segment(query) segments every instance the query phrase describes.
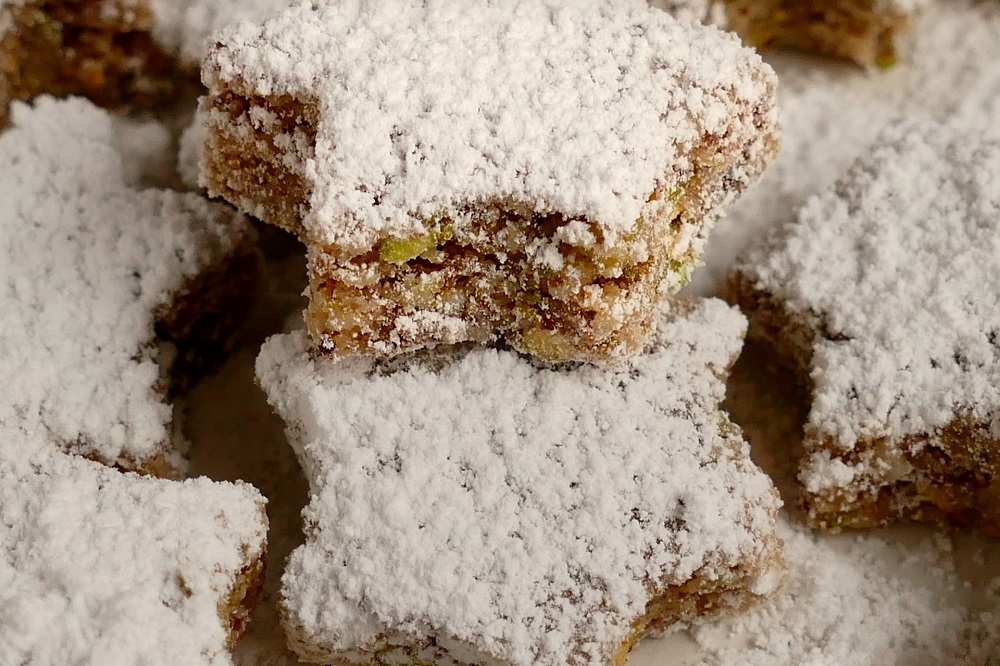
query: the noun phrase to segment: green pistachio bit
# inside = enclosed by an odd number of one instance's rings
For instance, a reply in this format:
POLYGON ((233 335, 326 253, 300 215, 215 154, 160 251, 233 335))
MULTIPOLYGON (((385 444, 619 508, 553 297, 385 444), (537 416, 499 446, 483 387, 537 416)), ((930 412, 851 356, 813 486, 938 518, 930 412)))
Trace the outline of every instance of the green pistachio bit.
POLYGON ((742 429, 725 416, 720 416, 719 421, 719 429, 721 436, 729 438, 742 436, 742 429))
POLYGON ((525 351, 535 356, 555 361, 565 361, 572 360, 576 355, 576 349, 567 336, 551 330, 538 328, 525 331, 522 335, 521 344, 525 351))
POLYGON ((875 61, 875 65, 880 69, 884 70, 894 66, 897 62, 897 60, 894 52, 890 50, 891 51, 883 52, 876 56, 875 61))
POLYGON ((436 247, 436 242, 431 234, 401 238, 387 238, 381 244, 379 252, 381 258, 385 261, 391 263, 404 263, 418 256, 429 249, 436 247))
POLYGON ((678 287, 687 284, 691 278, 696 260, 692 255, 680 261, 672 262, 670 270, 678 276, 677 281, 678 287))
POLYGON ((779 41, 772 27, 758 23, 751 26, 745 38, 747 43, 760 49, 772 47, 779 41))
POLYGON ((404 263, 438 247, 452 238, 453 234, 450 224, 446 224, 439 227, 429 230, 428 233, 401 238, 388 238, 382 241, 379 250, 380 257, 385 261, 391 263, 404 263))

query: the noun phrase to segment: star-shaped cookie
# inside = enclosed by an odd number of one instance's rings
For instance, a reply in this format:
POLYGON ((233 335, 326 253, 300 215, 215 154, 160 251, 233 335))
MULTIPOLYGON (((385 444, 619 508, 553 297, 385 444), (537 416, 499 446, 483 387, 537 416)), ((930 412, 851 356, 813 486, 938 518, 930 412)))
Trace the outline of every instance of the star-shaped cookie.
POLYGON ((657 333, 645 351, 609 372, 589 365, 544 366, 514 352, 478 347, 442 348, 384 363, 367 358, 313 358, 304 332, 271 338, 258 357, 258 378, 281 417, 311 485, 312 500, 303 513, 307 542, 293 553, 283 578, 283 612, 291 646, 306 660, 327 663, 402 662, 472 664, 620 664, 636 640, 647 632, 718 609, 738 608, 775 589, 782 569, 774 516, 780 503, 769 479, 750 461, 748 447, 719 405, 725 390, 724 377, 741 346, 746 320, 721 301, 677 303, 662 312, 657 333))
POLYGON ((176 474, 183 464, 175 451, 172 409, 166 399, 172 362, 194 363, 200 343, 213 344, 253 301, 259 268, 252 229, 243 217, 196 194, 133 188, 118 149, 112 118, 85 100, 39 98, 33 106, 15 103, 12 127, 0 136, 0 160, 9 167, 0 171, 0 191, 6 196, 0 210, 0 301, 4 315, 0 324, 0 373, 5 383, 5 396, 0 402, 0 422, 7 427, 47 433, 45 438, 68 451, 123 468, 165 475, 176 474))
POLYGON ((1000 137, 992 128, 974 131, 912 119, 894 123, 836 184, 806 203, 795 222, 742 259, 730 282, 734 299, 751 315, 751 334, 766 338, 795 363, 811 392, 812 406, 805 429, 805 455, 800 474, 811 524, 826 529, 880 525, 899 519, 932 520, 962 526, 975 525, 989 533, 1000 533, 1000 293, 993 286, 1000 264, 1000 137))

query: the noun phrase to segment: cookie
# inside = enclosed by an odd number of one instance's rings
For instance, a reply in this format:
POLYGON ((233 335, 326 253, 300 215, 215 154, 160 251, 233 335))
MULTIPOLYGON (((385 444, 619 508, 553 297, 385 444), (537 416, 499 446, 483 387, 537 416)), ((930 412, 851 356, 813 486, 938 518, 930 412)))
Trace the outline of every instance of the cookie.
POLYGON ((210 191, 260 219, 296 232, 308 247, 311 292, 306 324, 316 346, 331 356, 357 353, 390 356, 433 344, 502 339, 518 350, 553 360, 616 361, 643 348, 651 333, 660 296, 683 285, 699 256, 716 213, 757 177, 776 150, 775 77, 769 67, 731 35, 676 19, 639 1, 502 0, 474 3, 351 0, 298 5, 256 26, 245 24, 222 31, 204 64, 203 81, 210 90, 200 106, 208 129, 201 178, 210 191))
POLYGON ((1000 373, 1000 298, 991 286, 1000 258, 997 245, 1000 203, 1000 134, 989 128, 972 132, 920 120, 900 120, 886 129, 872 148, 830 189, 807 202, 794 222, 741 260, 729 283, 732 298, 751 315, 751 334, 769 341, 796 367, 813 398, 805 430, 805 455, 800 474, 809 521, 820 529, 876 526, 899 520, 928 520, 1000 534, 1000 373))
POLYGON ((0 650, 4 663, 52 666, 68 664, 225 666, 232 663, 228 651, 248 619, 262 583, 266 521, 261 494, 246 484, 213 483, 205 478, 176 482, 122 473, 99 464, 53 450, 46 431, 30 433, 0 423, 0 650))
POLYGON ((65 450, 121 468, 168 476, 177 475, 183 464, 175 448, 172 409, 167 400, 173 372, 185 374, 201 366, 208 354, 223 352, 231 329, 253 303, 261 268, 252 229, 244 217, 197 195, 131 187, 116 145, 111 116, 84 100, 39 97, 33 107, 18 102, 12 107, 13 126, 0 136, 0 160, 9 167, 0 171, 0 189, 6 196, 0 211, 0 234, 4 238, 0 268, 0 302, 5 315, 0 326, 0 376, 4 377, 6 397, 0 403, 0 424, 27 432, 43 432, 65 450))
POLYGON ((727 370, 741 347, 746 319, 718 300, 674 304, 662 312, 657 332, 645 352, 608 371, 586 364, 547 365, 514 352, 475 346, 441 347, 383 362, 367 357, 313 358, 305 332, 272 337, 258 356, 257 374, 271 404, 282 417, 311 486, 311 500, 303 514, 307 542, 291 555, 283 580, 283 614, 290 645, 304 660, 317 663, 620 664, 639 637, 702 614, 745 606, 776 588, 783 569, 774 523, 779 500, 770 480, 750 461, 748 445, 720 407, 727 370))
POLYGON ((44 92, 58 96, 83 95, 105 107, 146 107, 169 100, 179 85, 197 81, 196 72, 210 35, 217 28, 244 17, 259 18, 288 3, 283 0, 0 0, 0 120, 5 117, 11 99, 29 99, 44 92))
POLYGON ((725 7, 726 27, 735 31, 749 44, 758 48, 794 47, 850 59, 863 66, 885 68, 896 63, 914 17, 927 0, 851 0, 847 1, 817 0, 718 0, 725 7))

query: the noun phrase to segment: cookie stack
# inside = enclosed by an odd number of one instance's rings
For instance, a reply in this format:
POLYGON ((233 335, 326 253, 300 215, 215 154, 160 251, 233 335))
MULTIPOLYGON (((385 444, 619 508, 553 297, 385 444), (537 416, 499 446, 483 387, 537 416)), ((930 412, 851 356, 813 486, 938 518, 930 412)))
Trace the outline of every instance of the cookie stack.
POLYGON ((676 20, 642 2, 492 1, 477 4, 397 1, 378 3, 352 1, 297 5, 258 25, 245 23, 219 33, 204 65, 202 183, 244 211, 295 233, 307 247, 310 288, 306 331, 272 338, 258 358, 258 379, 281 416, 312 487, 312 501, 305 511, 307 543, 293 554, 283 580, 283 612, 292 648, 306 661, 534 664, 621 663, 638 636, 711 610, 740 607, 776 588, 782 565, 773 522, 779 502, 770 481, 749 461, 747 444, 720 408, 725 376, 741 345, 746 320, 721 302, 669 300, 690 275, 718 211, 754 181, 776 150, 773 72, 729 34, 676 20))

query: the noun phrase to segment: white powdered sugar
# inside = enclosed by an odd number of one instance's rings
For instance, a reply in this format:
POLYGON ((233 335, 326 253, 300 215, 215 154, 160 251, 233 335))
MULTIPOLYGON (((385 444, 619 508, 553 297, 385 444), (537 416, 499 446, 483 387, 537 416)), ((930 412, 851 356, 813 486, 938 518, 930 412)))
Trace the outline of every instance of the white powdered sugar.
POLYGON ((123 474, 93 462, 56 452, 32 435, 0 423, 0 663, 51 666, 98 664, 105 666, 231 665, 226 646, 227 636, 219 606, 236 583, 239 572, 259 557, 266 532, 262 497, 250 486, 216 483, 203 479, 174 482, 123 474))
POLYGON ((994 91, 983 85, 998 77, 996 64, 1000 61, 1000 4, 994 0, 933 0, 915 19, 912 34, 913 49, 897 65, 885 71, 868 72, 853 66, 795 53, 771 52, 767 58, 777 71, 782 133, 782 148, 757 185, 745 192, 714 229, 706 250, 704 267, 693 275, 691 291, 704 295, 717 294, 739 253, 771 227, 792 220, 807 198, 831 185, 871 143, 886 124, 901 116, 990 125, 996 123, 996 115, 990 113, 994 91), (959 106, 964 110, 957 118, 954 114, 959 106))
POLYGON ((208 134, 208 128, 201 113, 196 113, 192 119, 191 123, 184 129, 179 137, 176 168, 177 173, 182 183, 192 189, 199 188, 200 166, 200 154, 208 134))
POLYGON ((650 6, 660 9, 669 13, 680 21, 705 23, 725 28, 727 21, 723 2, 711 0, 649 0, 650 6))
MULTIPOLYGON (((773 245, 750 253, 740 269, 762 290, 780 299, 791 315, 817 329, 812 358, 813 404, 807 428, 818 437, 850 450, 858 439, 885 439, 891 444, 922 433, 935 433, 960 415, 978 424, 1000 422, 1000 296, 991 286, 1000 264, 1000 131, 964 131, 927 121, 905 120, 886 128, 877 142, 831 189, 807 202, 796 223, 785 228, 773 245)), ((817 452, 816 471, 834 482, 843 474, 831 474, 817 452)), ((809 469, 802 476, 809 483, 809 469)))
POLYGON ((469 3, 446 0, 343 1, 300 4, 257 26, 241 24, 222 31, 202 70, 205 83, 215 90, 229 83, 245 95, 290 95, 320 108, 314 157, 307 162, 306 175, 312 185, 310 212, 304 222, 311 241, 364 251, 380 238, 424 233, 424 221, 445 214, 461 217, 462 207, 492 200, 522 202, 538 210, 594 220, 609 243, 633 229, 654 190, 669 192, 691 178, 691 149, 709 138, 760 133, 749 116, 769 101, 772 72, 731 34, 673 18, 639 0, 491 0, 469 3))
POLYGON ((240 20, 261 20, 290 4, 290 0, 132 0, 136 5, 147 4, 153 17, 152 33, 165 49, 191 64, 200 64, 208 49, 213 33, 240 20))
POLYGON ((665 316, 648 350, 611 371, 584 365, 558 369, 538 367, 515 353, 485 348, 426 352, 422 358, 381 366, 365 358, 312 360, 303 332, 274 337, 265 344, 257 363, 258 378, 282 418, 311 485, 313 499, 304 512, 308 543, 293 553, 283 580, 285 613, 295 643, 322 659, 361 659, 359 651, 378 649, 379 640, 427 645, 428 636, 462 662, 520 664, 608 663, 653 595, 695 578, 730 580, 738 567, 750 576, 750 594, 769 592, 777 576, 773 530, 778 500, 769 479, 750 462, 746 445, 719 410, 727 367, 739 351, 746 320, 719 301, 703 301, 665 316))
POLYGON ((978 626, 991 620, 988 612, 979 620, 963 605, 950 542, 942 535, 933 535, 904 545, 873 536, 818 537, 782 520, 778 525, 789 567, 783 589, 773 598, 737 616, 694 628, 693 634, 702 652, 700 666, 861 666, 959 664, 986 666, 997 663, 996 630, 978 626))
POLYGON ((169 451, 171 409, 164 400, 154 323, 191 278, 233 249, 249 228, 241 217, 196 195, 154 190, 134 191, 116 148, 112 118, 81 99, 58 101, 42 96, 32 107, 16 102, 12 108, 13 126, 0 137, 0 161, 9 166, 0 172, 0 190, 6 197, 0 211, 0 232, 4 240, 0 265, 0 377, 4 377, 6 397, 0 404, 0 423, 9 428, 41 433, 64 449, 128 468, 141 468, 143 463, 169 451))

